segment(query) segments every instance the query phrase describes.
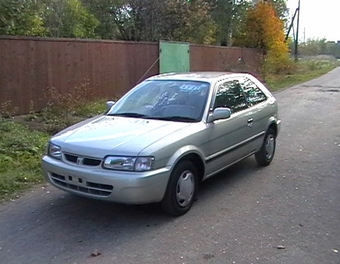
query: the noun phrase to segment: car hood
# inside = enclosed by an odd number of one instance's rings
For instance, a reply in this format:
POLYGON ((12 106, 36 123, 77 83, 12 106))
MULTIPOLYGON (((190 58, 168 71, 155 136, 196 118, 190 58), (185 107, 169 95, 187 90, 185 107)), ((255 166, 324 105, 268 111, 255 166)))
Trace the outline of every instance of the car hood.
POLYGON ((182 129, 192 126, 192 123, 174 122, 134 118, 118 117, 102 116, 98 118, 88 120, 62 131, 53 137, 51 141, 61 147, 63 152, 75 153, 87 156, 98 157, 102 157, 106 155, 122 155, 135 156, 153 143, 182 129))

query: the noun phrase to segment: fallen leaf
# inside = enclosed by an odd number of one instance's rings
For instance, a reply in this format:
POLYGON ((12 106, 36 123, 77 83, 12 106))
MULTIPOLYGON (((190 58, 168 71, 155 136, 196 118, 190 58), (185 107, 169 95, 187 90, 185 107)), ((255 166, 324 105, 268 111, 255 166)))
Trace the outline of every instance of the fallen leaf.
POLYGON ((92 257, 96 257, 102 254, 101 253, 99 250, 94 250, 91 254, 92 257))

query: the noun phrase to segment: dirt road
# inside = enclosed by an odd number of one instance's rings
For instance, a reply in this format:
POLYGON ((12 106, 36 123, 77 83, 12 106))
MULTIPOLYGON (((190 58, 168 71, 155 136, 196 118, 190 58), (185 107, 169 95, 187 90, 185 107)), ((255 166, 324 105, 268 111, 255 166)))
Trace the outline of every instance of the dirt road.
POLYGON ((155 205, 141 206, 125 206, 90 200, 65 193, 49 186, 36 188, 17 200, 0 205, 0 263, 117 263, 121 264, 138 263, 214 263, 303 264, 340 263, 340 67, 322 77, 275 94, 280 106, 280 116, 282 120, 282 129, 278 139, 277 153, 272 164, 265 168, 259 168, 252 156, 203 184, 197 201, 189 213, 179 218, 172 218, 165 215, 155 205))

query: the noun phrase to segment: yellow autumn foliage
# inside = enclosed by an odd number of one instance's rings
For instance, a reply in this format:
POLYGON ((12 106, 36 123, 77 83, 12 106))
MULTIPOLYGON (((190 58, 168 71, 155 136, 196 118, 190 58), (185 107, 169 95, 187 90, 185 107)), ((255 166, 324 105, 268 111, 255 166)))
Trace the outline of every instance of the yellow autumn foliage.
POLYGON ((247 17, 240 35, 235 37, 234 44, 263 50, 264 58, 263 70, 265 74, 285 72, 290 69, 292 63, 289 56, 289 49, 287 44, 285 41, 284 24, 277 15, 273 5, 269 2, 259 1, 253 8, 248 10, 247 17))

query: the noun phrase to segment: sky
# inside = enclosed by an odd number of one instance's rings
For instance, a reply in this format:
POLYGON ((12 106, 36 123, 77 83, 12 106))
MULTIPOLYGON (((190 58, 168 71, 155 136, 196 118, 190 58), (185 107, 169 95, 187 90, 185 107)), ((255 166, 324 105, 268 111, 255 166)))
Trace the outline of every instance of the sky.
MULTIPOLYGON (((329 41, 340 41, 340 0, 300 0, 300 19, 299 36, 299 40, 304 41, 308 39, 320 39, 325 38, 329 41)), ((292 17, 295 11, 298 6, 298 0, 287 0, 287 5, 290 10, 290 17, 292 17)), ((295 28, 296 31, 296 25, 295 28)))

